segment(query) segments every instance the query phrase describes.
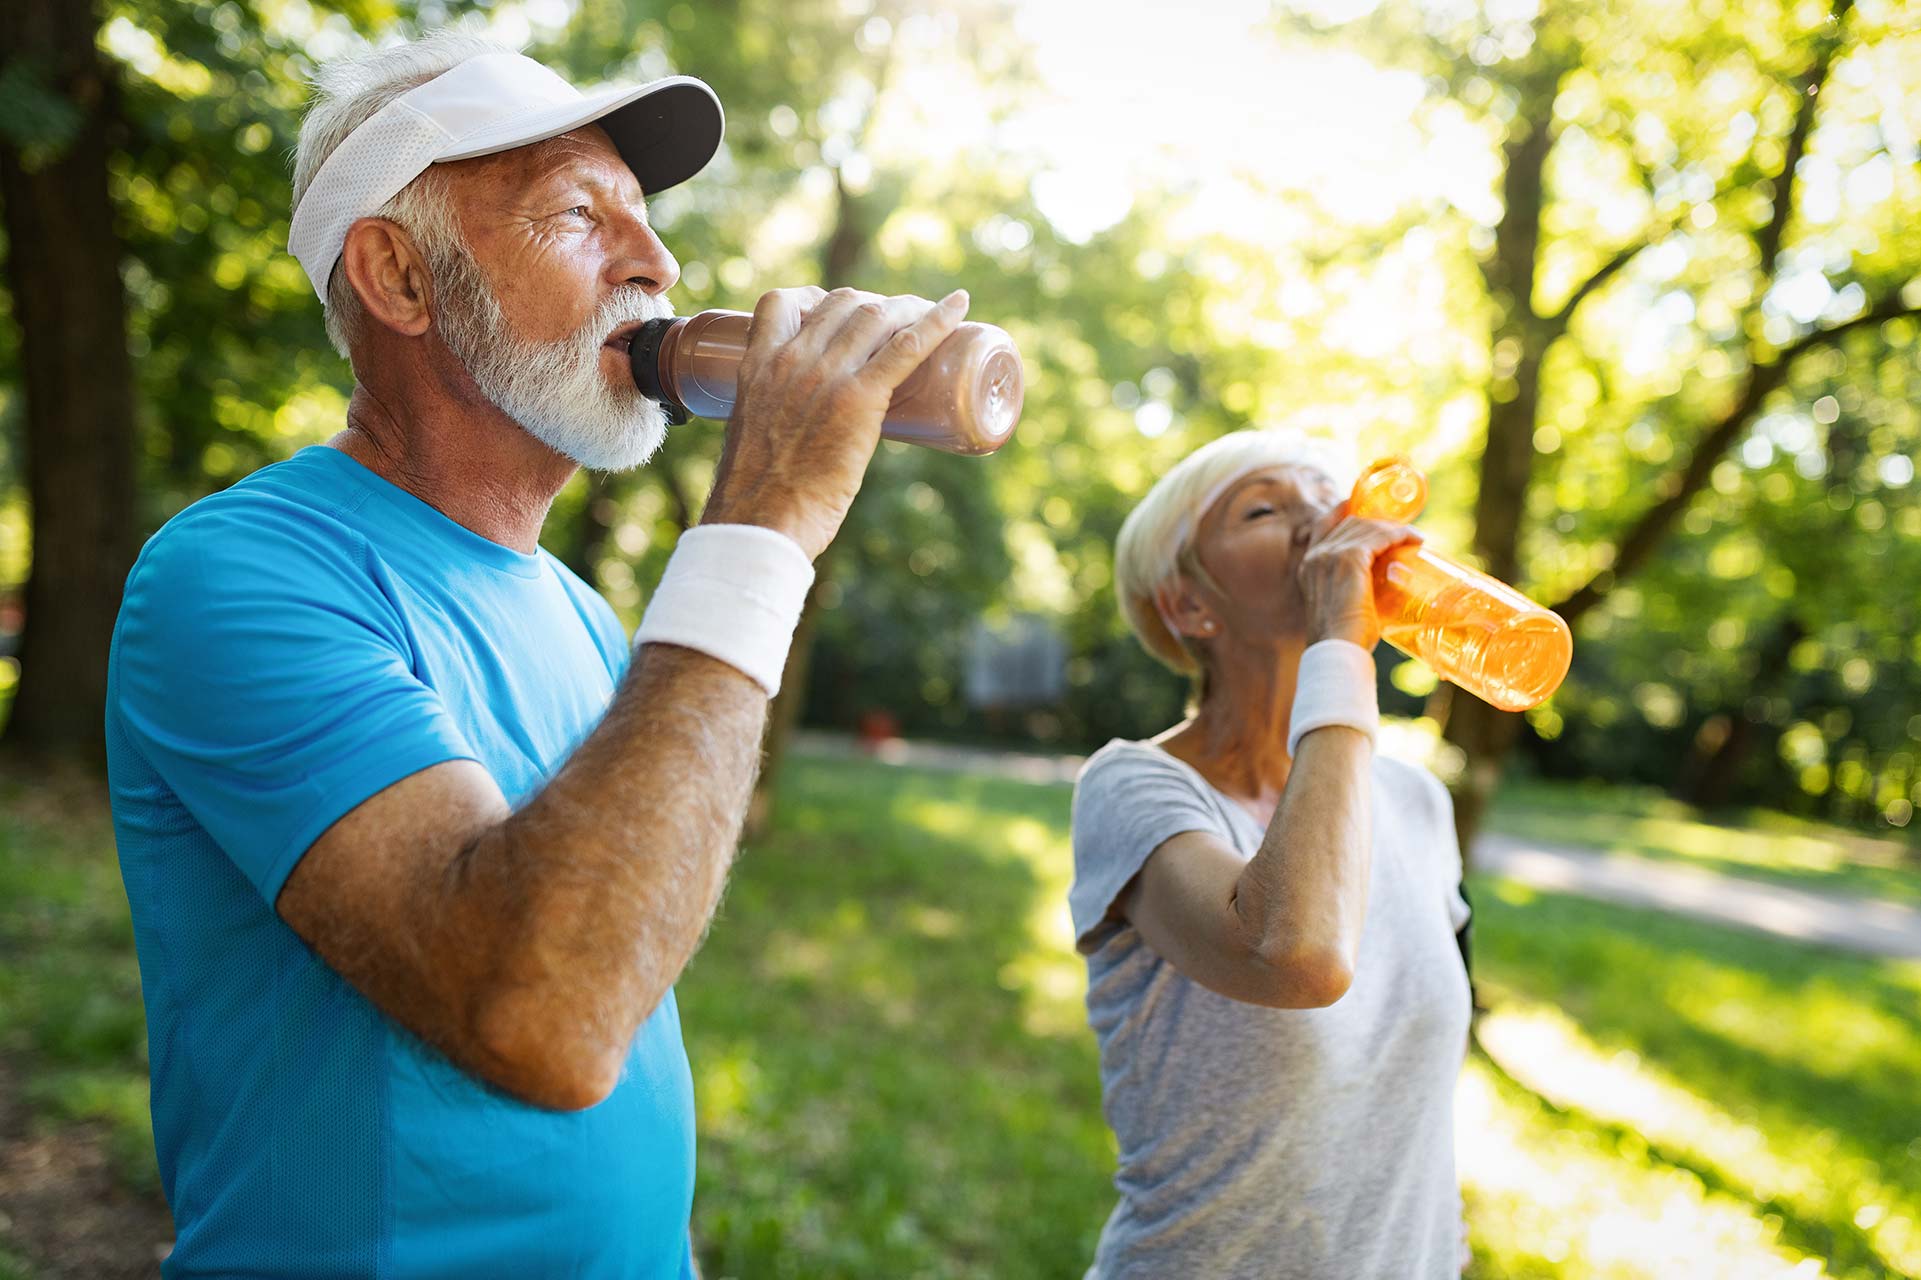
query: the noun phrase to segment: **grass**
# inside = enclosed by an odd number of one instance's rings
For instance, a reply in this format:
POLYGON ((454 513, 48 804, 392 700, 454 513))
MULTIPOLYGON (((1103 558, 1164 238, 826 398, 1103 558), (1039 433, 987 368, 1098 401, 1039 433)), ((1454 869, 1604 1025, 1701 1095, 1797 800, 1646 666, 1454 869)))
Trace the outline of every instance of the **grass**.
POLYGON ((1114 1145, 1100 1117, 1096 1053, 1080 1007, 1082 975, 1062 908, 1069 868, 1061 838, 1064 792, 1013 783, 799 759, 790 762, 777 837, 746 852, 708 942, 679 990, 695 1075, 703 1153, 695 1222, 708 1276, 1079 1276, 1103 1220, 1114 1145))
MULTIPOLYGON (((1487 975, 1481 1039, 1504 1069, 1528 1089, 1508 1093, 1508 1115, 1530 1119, 1535 1151, 1562 1149, 1564 1158, 1521 1184, 1508 1210, 1520 1213, 1590 1183, 1589 1204, 1570 1219, 1590 1252, 1581 1274, 1610 1275, 1597 1253, 1625 1253, 1640 1264, 1619 1274, 1763 1276, 1762 1250, 1826 1259, 1826 1275, 1890 1278, 1921 1273, 1921 1115, 1913 1090, 1921 1072, 1921 965, 1797 946, 1739 931, 1495 883, 1481 886, 1477 938, 1487 975), (1596 1211, 1620 1194, 1670 1183, 1687 1213, 1652 1203, 1645 1213, 1596 1211), (1698 1258, 1669 1272, 1657 1260, 1685 1257, 1690 1244, 1698 1258)), ((1497 1202, 1501 1164, 1464 1129, 1459 1144, 1470 1191, 1497 1202)), ((1529 1230, 1486 1242, 1510 1275, 1557 1274, 1523 1268, 1512 1254, 1529 1230)))
POLYGON ((130 1189, 158 1195, 149 1121, 145 1029, 130 917, 113 849, 110 821, 92 786, 77 778, 0 782, 0 1052, 17 1064, 21 1098, 34 1122, 44 1126, 96 1121, 105 1125, 116 1172, 130 1189))
MULTIPOLYGON (((799 757, 783 779, 778 829, 743 854, 719 919, 679 990, 700 1115, 701 1155, 694 1229, 709 1277, 1079 1277, 1112 1202, 1113 1142, 1100 1116, 1096 1057, 1063 901, 1069 872, 1067 789, 799 757)), ((1475 1244, 1474 1278, 1827 1277, 1865 1280, 1921 1273, 1921 966, 1841 954, 1489 881, 1477 893, 1487 1055, 1469 1060, 1457 1103, 1460 1160, 1475 1244)), ((0 786, 0 1046, 38 1126, 104 1121, 129 1184, 152 1187, 136 974, 108 832, 94 806, 0 786)), ((32 1274, 0 1225, 0 1277, 32 1274)))
POLYGON ((1524 839, 1581 846, 1700 866, 1714 871, 1801 888, 1853 893, 1921 906, 1921 848, 1909 834, 1877 836, 1761 809, 1709 816, 1654 789, 1516 779, 1504 785, 1490 811, 1489 829, 1524 839))

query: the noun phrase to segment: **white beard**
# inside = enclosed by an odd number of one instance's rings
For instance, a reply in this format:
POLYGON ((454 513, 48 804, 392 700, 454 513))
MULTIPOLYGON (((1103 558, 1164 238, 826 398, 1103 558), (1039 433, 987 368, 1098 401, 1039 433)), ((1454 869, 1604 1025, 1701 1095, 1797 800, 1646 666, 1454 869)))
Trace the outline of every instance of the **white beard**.
POLYGON ((663 442, 667 423, 662 406, 631 385, 611 387, 600 367, 600 354, 609 332, 624 323, 672 316, 672 304, 635 286, 610 296, 572 336, 551 342, 530 342, 511 328, 487 279, 464 252, 455 252, 432 262, 437 303, 435 321, 443 341, 466 369, 485 398, 539 440, 584 468, 612 472, 629 470, 646 462, 663 442))

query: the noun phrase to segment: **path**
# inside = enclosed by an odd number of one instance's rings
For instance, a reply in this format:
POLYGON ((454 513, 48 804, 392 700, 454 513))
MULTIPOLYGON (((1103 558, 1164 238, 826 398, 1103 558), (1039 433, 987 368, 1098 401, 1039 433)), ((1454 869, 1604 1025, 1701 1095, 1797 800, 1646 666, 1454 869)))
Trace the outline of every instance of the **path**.
POLYGON ((1899 958, 1921 959, 1921 909, 1863 896, 1799 888, 1725 874, 1692 865, 1627 854, 1554 846, 1489 832, 1475 843, 1475 869, 1546 891, 1563 892, 1624 905, 1656 909, 1775 935, 1792 941, 1899 958))
MULTIPOLYGON (((1475 843, 1475 869, 1538 889, 1685 915, 1710 922, 1753 930, 1796 942, 1893 957, 1921 959, 1921 909, 1863 896, 1806 889, 1724 874, 1695 866, 1633 855, 1550 845, 1489 832, 1475 843)), ((845 758, 861 756, 896 765, 981 774, 1034 783, 1072 783, 1083 757, 1013 752, 935 743, 892 740, 870 753, 849 736, 810 732, 796 733, 795 748, 800 754, 845 758)))

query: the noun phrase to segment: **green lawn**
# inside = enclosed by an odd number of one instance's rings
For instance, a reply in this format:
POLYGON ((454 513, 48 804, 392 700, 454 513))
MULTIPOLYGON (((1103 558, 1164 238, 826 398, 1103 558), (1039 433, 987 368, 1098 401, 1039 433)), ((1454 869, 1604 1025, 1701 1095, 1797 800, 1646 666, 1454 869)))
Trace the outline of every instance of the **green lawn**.
POLYGON ((1526 839, 1591 847, 1663 860, 1688 862, 1716 871, 1803 888, 1854 893, 1921 905, 1921 847, 1911 835, 1876 836, 1761 809, 1711 817, 1653 789, 1515 779, 1502 786, 1487 823, 1492 830, 1526 839))
MULTIPOLYGON (((158 1195, 149 1124, 144 1017, 127 903, 113 852, 111 822, 93 788, 71 779, 27 784, 11 779, 0 781, 0 1051, 15 1065, 23 1102, 41 1125, 101 1120, 107 1124, 116 1168, 130 1188, 158 1195)), ((5 1237, 0 1235, 0 1259, 6 1256, 5 1237)))
MULTIPOLYGON (((1094 1043, 1081 1018, 1082 963, 1073 955, 1065 908, 1067 789, 801 758, 789 764, 776 833, 744 853, 718 920, 679 993, 700 1108, 701 1170, 694 1225, 708 1277, 1079 1277, 1111 1202, 1112 1141, 1100 1118, 1094 1043)), ((1890 1277, 1921 1272, 1921 965, 1862 959, 1490 882, 1477 895, 1489 1059, 1470 1061, 1458 1099, 1460 1164, 1476 1239, 1475 1277, 1890 1277)), ((152 1187, 137 986, 107 829, 88 803, 0 786, 0 1044, 42 1126, 105 1120, 129 1185, 152 1187)), ((0 1224, 0 1275, 31 1275, 6 1227, 0 1224)))

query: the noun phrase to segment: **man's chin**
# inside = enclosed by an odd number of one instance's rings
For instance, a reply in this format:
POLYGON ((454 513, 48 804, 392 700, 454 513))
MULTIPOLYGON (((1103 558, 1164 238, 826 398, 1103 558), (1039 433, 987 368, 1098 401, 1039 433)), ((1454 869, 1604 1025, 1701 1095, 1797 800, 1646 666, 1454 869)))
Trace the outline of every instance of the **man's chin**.
POLYGON ((555 427, 549 424, 544 428, 523 424, 532 435, 579 466, 592 471, 611 473, 630 471, 643 465, 653 457, 664 441, 666 432, 665 414, 650 401, 643 412, 634 415, 618 428, 606 432, 582 430, 575 426, 555 427))

